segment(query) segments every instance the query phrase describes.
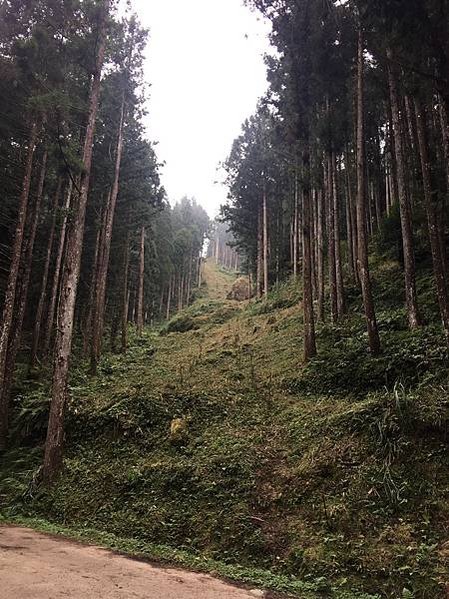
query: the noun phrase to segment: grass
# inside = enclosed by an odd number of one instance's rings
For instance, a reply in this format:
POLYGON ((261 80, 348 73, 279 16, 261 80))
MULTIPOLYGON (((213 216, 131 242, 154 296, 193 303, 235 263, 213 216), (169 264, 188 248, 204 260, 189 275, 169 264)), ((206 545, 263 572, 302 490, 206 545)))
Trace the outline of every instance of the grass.
MULTIPOLYGON (((104 356, 97 378, 88 378, 86 365, 79 359, 72 374, 65 469, 57 487, 47 491, 36 484, 43 430, 48 406, 45 382, 24 380, 16 398, 16 427, 24 442, 4 457, 0 473, 0 498, 6 518, 34 518, 117 549, 161 559, 301 597, 411 597, 432 599, 444 596, 447 573, 444 548, 449 532, 449 487, 447 365, 442 335, 436 323, 414 333, 406 330, 400 292, 391 288, 395 263, 377 265, 376 291, 384 351, 376 360, 366 354, 366 339, 357 296, 349 296, 349 314, 340 325, 320 324, 317 329, 319 356, 305 367, 301 359, 300 288, 291 282, 274 289, 266 301, 237 304, 224 299, 232 277, 209 266, 206 281, 212 281, 213 297, 207 291, 178 317, 191 319, 195 326, 184 332, 146 330, 142 339, 133 338, 128 354, 104 356), (185 424, 185 433, 177 439, 171 435, 171 423, 177 418, 185 424)), ((429 281, 425 272, 420 280, 422 295, 429 298, 424 311, 432 315, 431 294, 425 295, 429 281)))

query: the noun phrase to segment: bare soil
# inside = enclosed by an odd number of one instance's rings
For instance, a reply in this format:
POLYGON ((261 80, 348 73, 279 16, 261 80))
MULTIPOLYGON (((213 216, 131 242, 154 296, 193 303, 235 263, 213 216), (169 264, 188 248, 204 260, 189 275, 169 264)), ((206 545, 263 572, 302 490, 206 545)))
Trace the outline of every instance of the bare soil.
POLYGON ((6 526, 0 528, 0 598, 5 599, 199 599, 253 599, 264 595, 259 591, 252 591, 234 587, 212 576, 157 566, 134 560, 98 547, 84 545, 64 539, 35 532, 24 528, 6 526))

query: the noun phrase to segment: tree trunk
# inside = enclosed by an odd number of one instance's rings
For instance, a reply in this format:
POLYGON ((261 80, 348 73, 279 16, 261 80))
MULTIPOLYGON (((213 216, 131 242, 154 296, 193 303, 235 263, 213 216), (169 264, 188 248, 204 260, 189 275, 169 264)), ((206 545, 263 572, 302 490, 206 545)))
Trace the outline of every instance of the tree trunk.
POLYGON ((92 337, 92 332, 94 317, 95 289, 96 291, 99 267, 99 263, 101 251, 103 226, 102 225, 103 217, 101 217, 99 227, 97 231, 95 245, 94 254, 92 264, 92 273, 90 283, 90 289, 87 310, 87 315, 85 319, 83 347, 84 354, 87 354, 89 350, 94 344, 92 337))
POLYGON ((354 248, 354 242, 353 244, 354 236, 352 210, 353 202, 350 178, 348 157, 348 153, 345 154, 345 179, 346 191, 345 195, 346 203, 346 220, 347 242, 348 264, 349 272, 352 279, 355 279, 356 263, 356 258, 353 250, 354 248))
POLYGON ((128 277, 129 279, 129 256, 130 234, 128 230, 124 249, 123 266, 123 280, 122 303, 121 328, 121 351, 126 352, 128 344, 128 322, 129 300, 128 277))
POLYGON ((71 226, 67 236, 67 244, 58 313, 58 323, 55 342, 55 350, 52 386, 52 396, 43 467, 43 479, 48 484, 52 483, 62 467, 64 428, 64 417, 68 375, 73 329, 76 296, 79 278, 86 209, 89 188, 95 126, 99 101, 101 74, 104 60, 106 36, 107 19, 109 15, 109 0, 104 0, 100 9, 97 40, 97 52, 94 75, 89 96, 87 122, 82 160, 83 164, 83 171, 79 179, 80 183, 77 200, 74 206, 71 226))
POLYGON ((28 231, 28 237, 22 247, 22 258, 21 256, 22 271, 18 281, 16 299, 14 309, 14 316, 9 339, 3 384, 1 388, 1 413, 4 419, 4 425, 8 431, 10 397, 11 389, 14 377, 17 354, 19 350, 21 340, 23 323, 27 302, 30 278, 32 268, 34 245, 40 214, 46 172, 47 158, 47 151, 45 151, 43 157, 38 185, 36 200, 33 209, 33 213, 29 215, 28 223, 27 227, 28 231))
POLYGON ((362 30, 360 26, 358 38, 357 85, 357 224, 358 250, 357 261, 368 333, 370 352, 376 356, 380 351, 380 342, 373 300, 368 260, 368 246, 366 228, 366 195, 365 160, 364 103, 364 43, 362 30))
POLYGON ((336 278, 337 300, 337 318, 342 318, 346 310, 345 301, 343 275, 343 270, 341 254, 340 229, 339 226, 339 204, 337 178, 337 162, 335 152, 332 153, 332 178, 333 200, 334 204, 333 209, 334 231, 335 253, 335 266, 336 278))
POLYGON ((62 180, 61 176, 58 180, 53 205, 53 210, 52 219, 47 247, 40 292, 38 304, 36 312, 35 322, 30 360, 30 367, 35 369, 39 349, 40 335, 43 314, 46 296, 47 294, 47 287, 52 251, 56 227, 56 221, 62 188, 62 180))
POLYGON ((143 313, 144 295, 144 281, 145 259, 145 227, 142 227, 141 230, 140 241, 139 264, 139 277, 138 282, 137 305, 137 316, 136 321, 137 329, 137 333, 140 337, 143 333, 144 319, 143 313))
POLYGON ((60 232, 58 250, 53 277, 52 287, 48 311, 44 344, 44 353, 48 355, 50 348, 54 322, 55 311, 59 288, 61 268, 65 245, 66 233, 68 218, 68 214, 71 203, 73 185, 72 180, 70 180, 66 194, 66 198, 63 209, 64 213, 63 219, 60 232))
POLYGON ((293 232, 293 273, 295 280, 298 275, 298 239, 299 235, 298 226, 298 183, 297 170, 295 167, 294 197, 294 209, 293 232))
POLYGON ((326 171, 325 176, 327 200, 327 220, 328 242, 328 257, 329 279, 329 289, 331 309, 331 319, 334 324, 338 319, 337 283, 336 276, 336 265, 335 242, 335 219, 334 212, 335 208, 334 197, 332 169, 332 155, 329 153, 326 160, 326 171))
POLYGON ((268 227, 267 204, 267 197, 266 190, 264 190, 263 197, 263 290, 264 296, 268 295, 269 286, 268 269, 268 227))
POLYGON ((394 141, 396 157, 397 178, 399 199, 401 222, 405 277, 405 291, 408 321, 410 329, 415 329, 421 325, 421 318, 419 313, 416 286, 415 261, 414 250, 412 220, 410 200, 407 191, 401 125, 399 107, 399 98, 396 77, 391 63, 393 56, 391 49, 387 49, 387 57, 389 61, 388 68, 388 76, 393 124, 394 141))
POLYGON ((262 295, 263 263, 263 211, 262 206, 259 202, 258 209, 257 239, 257 251, 256 278, 256 294, 259 299, 262 295))
POLYGON ((94 301, 91 356, 91 372, 96 372, 101 352, 101 343, 103 335, 106 290, 113 226, 115 212, 119 188, 119 183, 121 162, 123 147, 123 131, 125 107, 125 94, 123 93, 121 105, 117 138, 116 152, 114 174, 114 179, 111 192, 108 196, 104 222, 103 241, 101 249, 101 257, 99 261, 99 267, 96 279, 96 285, 94 301))
MULTIPOLYGON (((310 207, 310 189, 304 189, 302 199, 303 214, 302 219, 303 253, 303 302, 304 324, 304 361, 306 362, 316 355, 316 347, 314 317, 313 306, 312 279, 312 257, 310 231, 311 212, 310 207)), ((307 159, 305 159, 305 166, 307 169, 309 165, 307 159)))
POLYGON ((167 300, 166 313, 166 320, 169 320, 170 316, 170 311, 172 294, 173 282, 173 275, 171 275, 169 280, 169 284, 167 300))
POLYGON ((434 191, 432 180, 427 133, 426 115, 419 100, 415 99, 415 108, 417 124, 418 139, 422 171, 424 195, 432 257, 435 283, 442 322, 447 344, 449 345, 449 298, 445 276, 444 259, 444 251, 441 245, 441 237, 439 233, 439 225, 437 211, 434 202, 434 191))
MULTIPOLYGON (((6 373, 6 366, 8 350, 8 345, 12 326, 17 283, 19 271, 28 204, 29 195, 31 180, 33 160, 37 139, 37 134, 38 128, 36 123, 33 123, 30 130, 21 195, 19 201, 19 207, 12 251, 12 256, 4 300, 1 323, 0 338, 0 388, 2 390, 6 373)), ((6 447, 8 431, 8 406, 0 404, 0 451, 6 447)))
POLYGON ((323 229, 324 225, 324 221, 323 190, 318 190, 317 215, 318 219, 317 224, 317 234, 318 256, 317 264, 318 286, 318 319, 323 322, 325 317, 324 310, 325 286, 324 265, 325 256, 324 247, 324 233, 323 229))

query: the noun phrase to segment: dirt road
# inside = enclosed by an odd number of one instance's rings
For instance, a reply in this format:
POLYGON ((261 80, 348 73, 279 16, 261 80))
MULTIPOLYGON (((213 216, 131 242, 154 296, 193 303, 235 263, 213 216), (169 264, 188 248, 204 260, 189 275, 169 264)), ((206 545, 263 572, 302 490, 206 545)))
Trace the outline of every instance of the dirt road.
POLYGON ((206 575, 155 566, 127 558, 97 547, 83 545, 17 527, 0 527, 0 598, 5 599, 251 599, 264 596, 262 592, 239 589, 206 575))

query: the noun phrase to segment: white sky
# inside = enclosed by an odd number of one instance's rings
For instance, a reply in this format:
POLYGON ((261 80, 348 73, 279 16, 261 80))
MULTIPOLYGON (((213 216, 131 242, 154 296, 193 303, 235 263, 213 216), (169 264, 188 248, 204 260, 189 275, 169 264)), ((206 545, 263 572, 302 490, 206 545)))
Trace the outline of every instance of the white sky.
POLYGON ((239 135, 242 122, 254 112, 258 98, 265 92, 267 85, 263 55, 269 48, 267 37, 269 26, 254 12, 243 6, 243 0, 133 0, 132 4, 143 25, 151 30, 145 70, 146 80, 151 83, 148 128, 150 138, 159 142, 156 149, 159 160, 167 162, 162 171, 162 182, 172 203, 184 195, 193 196, 214 217, 226 197, 226 187, 213 183, 224 176, 217 172, 218 163, 227 157, 234 138, 239 135))

